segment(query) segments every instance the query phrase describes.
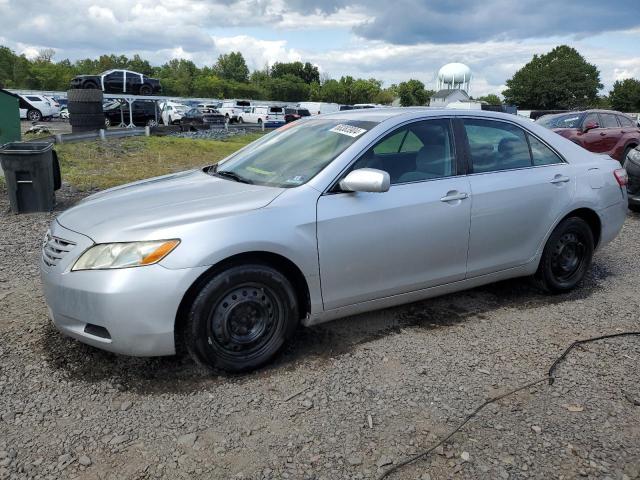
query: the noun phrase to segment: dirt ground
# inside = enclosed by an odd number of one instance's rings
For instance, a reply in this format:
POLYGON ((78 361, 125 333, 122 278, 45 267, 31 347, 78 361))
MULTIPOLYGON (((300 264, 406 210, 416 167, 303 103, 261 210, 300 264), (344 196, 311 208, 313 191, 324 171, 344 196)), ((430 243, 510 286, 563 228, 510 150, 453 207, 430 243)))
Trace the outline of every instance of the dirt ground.
MULTIPOLYGON (((39 285, 38 268, 41 241, 50 219, 82 196, 66 187, 58 193, 59 205, 53 214, 10 215, 5 190, 0 189, 0 479, 145 479, 150 478, 219 479, 368 479, 439 440, 486 398, 545 375, 550 364, 574 339, 640 329, 640 254, 640 215, 630 213, 620 237, 597 253, 593 267, 581 288, 565 296, 545 296, 524 280, 509 281, 398 308, 362 315, 301 331, 270 367, 243 376, 211 375, 200 370, 187 358, 140 359, 111 355, 61 336, 49 322, 39 285)), ((590 344, 575 350, 559 368, 554 386, 542 383, 489 406, 435 453, 391 475, 393 479, 485 479, 554 478, 640 479, 640 337, 626 337, 590 344)))

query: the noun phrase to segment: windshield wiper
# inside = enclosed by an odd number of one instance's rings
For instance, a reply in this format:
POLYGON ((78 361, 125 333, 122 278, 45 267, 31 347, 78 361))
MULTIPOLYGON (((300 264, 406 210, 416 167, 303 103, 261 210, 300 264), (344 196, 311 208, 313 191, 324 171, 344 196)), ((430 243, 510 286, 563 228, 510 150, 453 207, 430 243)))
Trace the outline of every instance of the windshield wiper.
POLYGON ((239 175, 234 172, 230 171, 218 170, 214 170, 213 174, 219 177, 232 179, 233 180, 240 183, 252 184, 253 182, 250 180, 239 175))

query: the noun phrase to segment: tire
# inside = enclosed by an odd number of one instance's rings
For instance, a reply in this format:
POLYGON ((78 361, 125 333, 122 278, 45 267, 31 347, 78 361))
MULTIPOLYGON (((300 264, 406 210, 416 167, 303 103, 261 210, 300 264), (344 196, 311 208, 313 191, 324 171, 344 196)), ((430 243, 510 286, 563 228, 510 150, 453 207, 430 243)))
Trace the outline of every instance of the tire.
POLYGON ((103 114, 103 107, 102 102, 68 102, 68 110, 70 114, 103 114))
POLYGON ((154 119, 149 119, 146 123, 147 126, 154 127, 158 125, 158 122, 154 119))
POLYGON ((258 119, 257 123, 259 126, 262 125, 262 119, 258 119))
POLYGON ((109 117, 105 116, 105 122, 104 124, 106 128, 108 128, 112 126, 111 121, 109 117))
POLYGON ((96 90, 88 89, 90 90, 80 89, 72 89, 67 92, 67 99, 69 103, 74 102, 91 102, 93 103, 98 102, 102 105, 103 97, 103 92, 100 90, 96 90))
POLYGON ((27 113, 27 119, 31 121, 37 122, 42 120, 42 115, 40 111, 36 109, 29 109, 27 113))
POLYGON ((554 230, 550 236, 545 246, 538 270, 533 278, 540 288, 549 293, 563 293, 574 289, 584 277, 591 264, 594 250, 594 238, 590 227, 581 217, 569 217, 561 222, 554 230))
POLYGON ((105 115, 101 114, 72 114, 69 119, 72 127, 90 127, 97 130, 105 127, 105 115))
POLYGON ((266 265, 253 264, 233 267, 216 275, 207 282, 196 297, 189 311, 184 333, 185 344, 192 358, 198 363, 208 368, 236 372, 252 370, 264 365, 275 355, 296 330, 299 320, 299 312, 295 292, 289 280, 278 271, 266 265))
POLYGON ((238 117, 237 122, 239 124, 243 124, 244 122, 243 118, 242 117, 238 117))
POLYGON ((624 152, 622 158, 620 162, 623 167, 624 167, 628 154, 636 147, 629 146, 631 147, 627 147, 624 152))
POLYGON ((153 94, 153 90, 151 86, 146 84, 143 84, 140 88, 139 93, 140 95, 145 96, 149 96, 153 94))
POLYGON ((631 211, 638 213, 640 213, 640 205, 633 205, 629 204, 628 207, 631 211))
POLYGON ((98 85, 95 82, 91 81, 87 81, 82 84, 83 89, 92 90, 96 90, 98 89, 98 85))

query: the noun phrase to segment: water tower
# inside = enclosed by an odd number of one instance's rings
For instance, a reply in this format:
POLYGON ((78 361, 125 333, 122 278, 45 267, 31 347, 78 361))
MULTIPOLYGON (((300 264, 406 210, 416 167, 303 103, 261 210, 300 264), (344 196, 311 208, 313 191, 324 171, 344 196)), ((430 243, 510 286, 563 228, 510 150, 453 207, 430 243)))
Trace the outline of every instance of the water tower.
POLYGON ((440 68, 437 79, 437 90, 453 90, 458 89, 468 92, 470 87, 471 76, 471 70, 467 65, 460 63, 449 63, 440 68))

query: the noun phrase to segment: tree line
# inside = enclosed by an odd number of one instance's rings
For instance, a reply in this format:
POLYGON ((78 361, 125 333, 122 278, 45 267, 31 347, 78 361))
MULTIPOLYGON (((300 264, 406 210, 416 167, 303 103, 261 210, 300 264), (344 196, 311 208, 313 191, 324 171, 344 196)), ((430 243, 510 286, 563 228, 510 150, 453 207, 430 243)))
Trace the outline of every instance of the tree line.
MULTIPOLYGON (((427 89, 421 80, 411 79, 385 88, 381 80, 343 76, 338 80, 321 75, 317 67, 308 62, 277 62, 260 70, 250 71, 242 54, 238 51, 220 55, 213 64, 201 67, 187 59, 173 59, 158 67, 136 54, 132 57, 112 54, 78 60, 74 62, 68 60, 54 61, 55 50, 43 49, 33 60, 18 54, 6 47, 0 46, 0 86, 7 88, 45 90, 66 90, 72 77, 81 74, 97 74, 110 69, 128 69, 160 79, 165 96, 216 98, 243 98, 286 101, 319 101, 343 104, 372 103, 389 105, 397 98, 402 106, 427 105, 434 91, 427 89)), ((640 112, 640 80, 630 79, 616 81, 608 95, 601 95, 600 71, 572 47, 561 45, 546 54, 536 55, 507 81, 502 100, 495 93, 477 98, 493 105, 503 103, 514 105, 521 109, 548 109, 609 108, 629 112, 640 112)))
POLYGON ((260 70, 250 71, 242 54, 238 51, 220 55, 213 65, 199 67, 192 61, 184 59, 173 59, 160 66, 155 66, 137 54, 130 58, 124 55, 102 55, 97 58, 87 58, 72 62, 68 60, 53 61, 55 51, 48 49, 42 50, 36 58, 30 59, 23 55, 18 55, 7 47, 0 46, 0 85, 5 88, 65 91, 73 77, 82 74, 97 74, 110 69, 127 69, 160 79, 164 95, 171 96, 213 98, 244 98, 287 101, 320 101, 344 104, 367 103, 390 104, 398 97, 402 105, 426 105, 432 93, 420 80, 411 80, 383 88, 383 81, 372 78, 367 79, 344 76, 337 80, 326 77, 322 78, 317 67, 308 62, 277 62, 260 70))

